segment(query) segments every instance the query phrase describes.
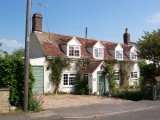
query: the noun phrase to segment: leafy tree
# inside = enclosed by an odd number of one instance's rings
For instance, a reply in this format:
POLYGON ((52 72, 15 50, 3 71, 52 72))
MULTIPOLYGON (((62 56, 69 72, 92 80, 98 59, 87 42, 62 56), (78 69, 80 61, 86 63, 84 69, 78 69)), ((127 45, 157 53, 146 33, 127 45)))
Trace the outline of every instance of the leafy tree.
POLYGON ((152 86, 155 82, 155 77, 160 74, 157 72, 159 71, 160 55, 160 29, 156 30, 158 31, 153 30, 152 32, 144 32, 145 35, 141 37, 143 38, 139 40, 137 45, 138 45, 139 50, 138 52, 140 56, 147 60, 149 60, 153 62, 148 65, 142 64, 140 67, 144 68, 142 69, 144 70, 140 72, 143 74, 144 79, 148 79, 150 80, 150 84, 152 84, 152 86))
POLYGON ((24 56, 24 48, 18 48, 20 49, 15 49, 12 53, 13 56, 22 57, 24 56))
POLYGON ((149 60, 153 62, 153 64, 158 65, 160 62, 160 30, 159 28, 156 32, 155 30, 150 33, 151 32, 144 32, 145 35, 141 37, 143 38, 141 39, 139 39, 138 44, 137 43, 139 50, 139 52, 138 52, 140 56, 147 60, 149 60))

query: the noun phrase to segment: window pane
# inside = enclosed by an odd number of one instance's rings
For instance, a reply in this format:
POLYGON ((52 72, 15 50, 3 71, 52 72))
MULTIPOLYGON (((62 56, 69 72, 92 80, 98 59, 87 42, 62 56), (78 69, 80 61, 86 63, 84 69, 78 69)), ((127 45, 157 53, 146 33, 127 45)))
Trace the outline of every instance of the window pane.
POLYGON ((78 57, 80 56, 80 47, 76 46, 70 46, 69 49, 69 56, 73 56, 78 57))
POLYGON ((75 50, 75 56, 79 56, 79 50, 75 50))
POLYGON ((131 78, 138 78, 138 76, 137 72, 131 72, 131 78))
POLYGON ((69 85, 75 85, 75 81, 76 77, 69 77, 69 85))
POLYGON ((115 80, 120 80, 120 75, 119 71, 116 71, 115 74, 115 80))
POLYGON ((122 59, 122 51, 116 51, 116 58, 118 59, 122 59))
POLYGON ((95 57, 98 57, 98 49, 95 49, 95 57))
POLYGON ((74 56, 74 47, 69 47, 69 56, 74 56))
POLYGON ((95 49, 95 57, 98 58, 103 58, 103 49, 95 49))
POLYGON ((63 77, 63 83, 64 85, 68 85, 68 74, 64 74, 63 77))
POLYGON ((135 59, 133 60, 137 59, 137 57, 136 53, 132 52, 131 53, 131 59, 135 59))

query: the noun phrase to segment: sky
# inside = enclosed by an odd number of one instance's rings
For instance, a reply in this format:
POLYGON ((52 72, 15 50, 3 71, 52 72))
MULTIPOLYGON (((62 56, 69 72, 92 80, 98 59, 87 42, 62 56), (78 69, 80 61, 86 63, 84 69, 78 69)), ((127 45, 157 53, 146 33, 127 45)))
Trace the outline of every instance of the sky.
MULTIPOLYGON (((154 30, 158 30, 160 27, 160 0, 32 0, 31 18, 34 13, 41 13, 43 16, 43 31, 48 32, 52 32, 61 34, 81 37, 85 37, 85 28, 88 27, 88 38, 107 41, 112 42, 123 43, 123 35, 126 27, 131 36, 131 41, 134 42, 138 41, 144 33, 144 31, 152 32, 154 30)), ((0 42, 3 43, 0 49, 9 52, 7 53, 12 53, 13 50, 18 49, 25 46, 25 35, 26 13, 26 6, 27 0, 0 0, 0 42)))

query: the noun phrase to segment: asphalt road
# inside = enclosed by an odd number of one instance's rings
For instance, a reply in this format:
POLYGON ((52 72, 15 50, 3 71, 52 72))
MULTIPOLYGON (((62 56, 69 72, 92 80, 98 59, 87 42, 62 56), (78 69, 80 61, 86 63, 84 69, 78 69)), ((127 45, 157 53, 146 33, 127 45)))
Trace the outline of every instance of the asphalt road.
POLYGON ((88 120, 160 120, 160 106, 156 106, 158 107, 149 108, 151 109, 138 111, 124 113, 112 115, 110 116, 106 116, 95 118, 91 118, 88 120))
POLYGON ((61 108, 53 109, 42 111, 38 113, 28 113, 12 114, 0 115, 0 120, 55 120, 53 119, 62 120, 84 120, 84 118, 90 120, 160 120, 160 101, 139 101, 137 102, 131 102, 108 104, 95 104, 91 105, 79 106, 65 108, 61 108), (59 119, 62 118, 64 119, 59 119))

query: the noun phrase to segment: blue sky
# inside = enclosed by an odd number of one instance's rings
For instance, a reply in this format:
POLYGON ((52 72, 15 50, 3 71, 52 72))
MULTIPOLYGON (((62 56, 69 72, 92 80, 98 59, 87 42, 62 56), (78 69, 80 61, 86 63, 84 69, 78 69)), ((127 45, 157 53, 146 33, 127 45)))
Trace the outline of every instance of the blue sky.
MULTIPOLYGON (((32 0, 32 14, 38 12, 43 14, 43 31, 75 36, 84 37, 85 35, 85 27, 88 27, 88 38, 91 38, 99 40, 106 40, 106 41, 122 43, 123 41, 123 34, 127 26, 131 35, 131 41, 135 42, 144 35, 143 31, 148 31, 150 32, 159 28, 160 28, 160 0, 32 0), (43 3, 43 5, 39 4, 43 3)), ((10 53, 14 50, 24 46, 25 38, 26 2, 28 0, 1 0, 0 3, 1 4, 0 11, 0 41, 4 43, 0 48, 10 53)))

